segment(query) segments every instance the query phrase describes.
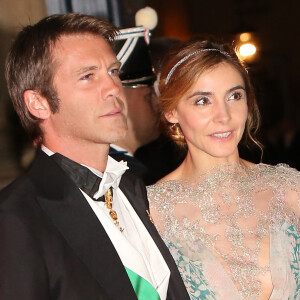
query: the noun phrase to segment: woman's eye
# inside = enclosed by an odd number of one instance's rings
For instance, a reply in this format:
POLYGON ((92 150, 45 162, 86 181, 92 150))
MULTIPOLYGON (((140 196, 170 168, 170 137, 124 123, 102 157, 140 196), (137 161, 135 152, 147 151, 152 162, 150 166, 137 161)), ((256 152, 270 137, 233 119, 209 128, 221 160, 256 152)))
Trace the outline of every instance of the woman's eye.
POLYGON ((194 104, 199 105, 206 105, 210 103, 210 99, 207 97, 201 97, 201 98, 194 101, 194 104))
POLYGON ((234 93, 230 95, 229 100, 237 101, 243 98, 243 94, 239 92, 234 92, 234 93))

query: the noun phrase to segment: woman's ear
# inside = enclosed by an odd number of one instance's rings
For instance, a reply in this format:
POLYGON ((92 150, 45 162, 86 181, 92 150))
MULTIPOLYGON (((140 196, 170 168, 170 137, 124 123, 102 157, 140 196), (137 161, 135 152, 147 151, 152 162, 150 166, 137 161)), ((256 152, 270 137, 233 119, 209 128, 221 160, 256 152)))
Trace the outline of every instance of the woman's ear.
POLYGON ((174 109, 170 111, 165 113, 165 118, 166 118, 168 122, 173 123, 178 123, 177 112, 177 111, 178 110, 174 109))
POLYGON ((39 119, 43 120, 48 119, 51 114, 51 110, 48 101, 45 97, 41 96, 40 93, 34 90, 26 90, 23 95, 24 101, 26 105, 28 110, 31 114, 39 119))

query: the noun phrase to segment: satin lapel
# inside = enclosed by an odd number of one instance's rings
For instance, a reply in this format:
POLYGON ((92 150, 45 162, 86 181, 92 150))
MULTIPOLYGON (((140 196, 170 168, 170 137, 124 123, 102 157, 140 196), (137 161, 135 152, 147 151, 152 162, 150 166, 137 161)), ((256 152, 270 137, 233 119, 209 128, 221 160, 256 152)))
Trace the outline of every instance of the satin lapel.
MULTIPOLYGON (((165 251, 166 247, 164 243, 158 233, 155 227, 151 222, 146 210, 149 210, 148 201, 146 197, 146 192, 144 192, 142 185, 138 184, 134 184, 128 177, 123 175, 120 183, 120 187, 122 191, 126 196, 132 206, 135 210, 155 242, 159 249, 165 251)), ((167 258, 169 259, 169 254, 167 258)))
POLYGON ((146 210, 149 210, 149 208, 146 191, 144 185, 140 182, 134 183, 126 173, 122 177, 122 179, 120 183, 120 187, 123 193, 124 193, 142 221, 157 246, 168 266, 171 272, 167 298, 169 300, 173 299, 188 300, 190 299, 187 292, 177 267, 168 249, 158 233, 156 228, 152 222, 151 222, 146 210))
POLYGON ((135 294, 123 265, 104 229, 84 197, 75 185, 56 164, 45 153, 40 153, 33 166, 30 172, 30 176, 37 187, 41 196, 38 199, 39 204, 49 217, 65 239, 69 245, 94 276, 101 286, 105 289, 112 299, 120 299, 120 294, 123 299, 136 299, 135 294))

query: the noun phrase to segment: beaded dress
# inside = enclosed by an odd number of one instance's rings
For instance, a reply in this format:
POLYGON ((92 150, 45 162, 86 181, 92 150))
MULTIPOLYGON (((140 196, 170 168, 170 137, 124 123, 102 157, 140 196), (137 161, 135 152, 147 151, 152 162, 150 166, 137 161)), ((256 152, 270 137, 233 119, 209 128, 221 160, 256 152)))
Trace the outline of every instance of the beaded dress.
POLYGON ((271 300, 300 299, 300 172, 285 165, 270 166, 263 164, 254 165, 248 168, 233 164, 227 164, 216 167, 205 173, 189 179, 164 181, 147 188, 150 202, 151 214, 160 233, 173 256, 178 267, 191 299, 217 299, 221 300, 250 299, 264 299, 263 288, 266 283, 271 289, 269 295, 271 300))

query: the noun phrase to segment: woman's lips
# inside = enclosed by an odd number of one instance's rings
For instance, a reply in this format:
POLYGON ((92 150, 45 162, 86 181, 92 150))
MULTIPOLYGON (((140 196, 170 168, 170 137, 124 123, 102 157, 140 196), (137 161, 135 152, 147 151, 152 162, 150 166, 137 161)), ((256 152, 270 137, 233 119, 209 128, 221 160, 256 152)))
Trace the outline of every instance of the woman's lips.
POLYGON ((233 135, 233 131, 226 131, 224 132, 216 132, 210 135, 212 138, 220 140, 226 140, 230 139, 233 135))

